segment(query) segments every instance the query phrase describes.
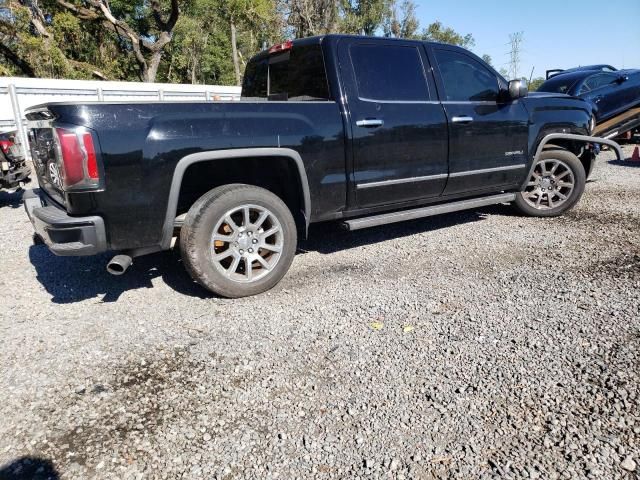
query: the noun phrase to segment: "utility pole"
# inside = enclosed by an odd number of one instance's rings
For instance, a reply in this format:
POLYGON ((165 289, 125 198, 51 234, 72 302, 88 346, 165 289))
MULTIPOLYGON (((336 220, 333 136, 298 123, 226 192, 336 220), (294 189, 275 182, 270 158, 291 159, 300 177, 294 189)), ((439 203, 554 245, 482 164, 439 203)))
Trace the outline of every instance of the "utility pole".
POLYGON ((515 79, 519 78, 520 58, 521 48, 523 41, 524 32, 517 32, 509 35, 509 43, 511 47, 510 56, 509 71, 510 79, 515 79))

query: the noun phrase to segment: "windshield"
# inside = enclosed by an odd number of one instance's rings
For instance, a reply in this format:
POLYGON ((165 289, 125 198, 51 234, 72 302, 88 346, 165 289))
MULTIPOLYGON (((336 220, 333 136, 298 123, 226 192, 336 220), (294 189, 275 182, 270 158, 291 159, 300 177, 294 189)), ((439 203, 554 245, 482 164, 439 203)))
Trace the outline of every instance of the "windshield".
POLYGON ((321 48, 319 44, 312 45, 294 46, 291 50, 252 60, 247 66, 243 83, 242 94, 242 99, 266 99, 276 101, 299 101, 330 100, 326 72, 321 48))

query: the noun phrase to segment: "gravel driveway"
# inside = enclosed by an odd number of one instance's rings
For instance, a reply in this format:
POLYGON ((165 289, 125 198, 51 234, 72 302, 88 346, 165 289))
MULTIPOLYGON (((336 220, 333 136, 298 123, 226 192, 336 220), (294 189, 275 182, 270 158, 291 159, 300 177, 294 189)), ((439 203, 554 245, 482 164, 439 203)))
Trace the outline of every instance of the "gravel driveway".
POLYGON ((612 153, 604 152, 579 206, 563 218, 549 220, 518 217, 505 205, 350 233, 328 226, 316 227, 281 285, 266 295, 231 301, 213 297, 192 283, 173 252, 139 258, 124 277, 110 277, 104 269, 108 257, 56 258, 44 246, 31 246, 31 228, 17 194, 0 193, 0 478, 384 478, 448 478, 633 479, 640 468, 640 164, 611 162, 612 153))

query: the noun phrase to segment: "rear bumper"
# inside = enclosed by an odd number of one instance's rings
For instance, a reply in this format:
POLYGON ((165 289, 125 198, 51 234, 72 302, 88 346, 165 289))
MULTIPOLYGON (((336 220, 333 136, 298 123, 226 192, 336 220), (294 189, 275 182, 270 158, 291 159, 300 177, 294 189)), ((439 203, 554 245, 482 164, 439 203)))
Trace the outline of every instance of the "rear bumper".
POLYGON ((55 204, 39 189, 25 191, 23 198, 26 212, 36 232, 54 254, 62 256, 84 256, 97 254, 107 250, 107 244, 105 227, 103 219, 99 216, 77 217, 70 217, 66 211, 55 204))

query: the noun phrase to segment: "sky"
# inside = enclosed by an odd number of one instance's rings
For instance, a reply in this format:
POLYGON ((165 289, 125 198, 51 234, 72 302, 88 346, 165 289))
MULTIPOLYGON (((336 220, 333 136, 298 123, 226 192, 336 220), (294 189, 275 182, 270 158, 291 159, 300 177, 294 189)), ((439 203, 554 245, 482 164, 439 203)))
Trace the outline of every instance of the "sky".
POLYGON ((640 0, 518 0, 514 1, 476 0, 416 0, 418 17, 422 28, 437 20, 463 34, 471 33, 476 41, 472 50, 478 55, 491 55, 494 69, 509 68, 509 34, 524 31, 519 76, 529 78, 532 67, 536 67, 532 77, 544 76, 547 69, 572 67, 591 64, 610 64, 617 68, 640 68, 640 0))

